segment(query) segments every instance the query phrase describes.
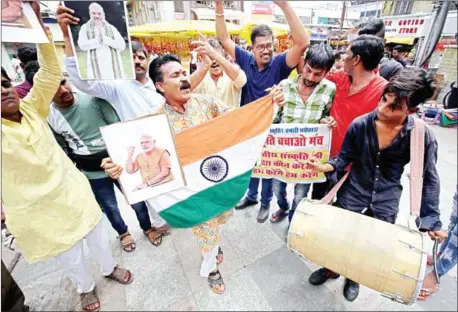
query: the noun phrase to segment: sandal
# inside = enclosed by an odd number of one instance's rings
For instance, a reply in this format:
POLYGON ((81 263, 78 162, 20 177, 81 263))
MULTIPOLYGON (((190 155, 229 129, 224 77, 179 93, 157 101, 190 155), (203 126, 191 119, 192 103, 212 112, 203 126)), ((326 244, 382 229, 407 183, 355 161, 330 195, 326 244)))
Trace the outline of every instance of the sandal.
POLYGON ((225 291, 226 290, 224 282, 220 273, 218 269, 216 272, 211 272, 208 277, 208 279, 209 285, 213 292, 217 294, 223 294, 225 291), (223 288, 223 290, 219 290, 222 288, 223 288))
POLYGON ((427 299, 438 291, 439 291, 439 287, 438 286, 435 290, 421 289, 420 293, 417 299, 421 301, 423 301, 427 300, 427 299))
POLYGON ((270 220, 273 223, 277 223, 281 221, 286 217, 288 216, 288 213, 285 211, 281 209, 280 209, 273 213, 270 220))
POLYGON ((129 232, 126 233, 119 236, 119 237, 123 250, 127 252, 131 252, 135 251, 136 247, 136 244, 134 240, 129 232))
POLYGON ((157 232, 162 234, 162 236, 166 236, 170 234, 170 226, 167 224, 166 224, 162 226, 157 228, 155 227, 153 227, 151 228, 157 232))
POLYGON ((152 228, 144 233, 147 237, 151 244, 156 247, 160 246, 162 243, 162 237, 167 234, 162 233, 156 229, 152 228))
POLYGON ((120 283, 121 284, 126 285, 130 284, 133 280, 133 276, 131 272, 128 270, 116 266, 111 274, 104 277, 106 278, 114 280, 120 283))
POLYGON ((90 292, 86 293, 80 294, 81 303, 82 305, 82 309, 85 311, 91 311, 91 312, 100 310, 100 302, 95 292, 95 287, 94 290, 90 292), (93 306, 92 310, 88 307, 93 306))
POLYGON ((440 287, 437 281, 436 282, 435 272, 431 271, 424 277, 422 288, 418 297, 417 298, 418 300, 422 300, 422 301, 426 300, 432 295, 438 291, 439 291, 440 287))
POLYGON ((218 265, 222 263, 224 259, 223 256, 224 256, 223 249, 222 251, 221 247, 218 248, 218 253, 216 257, 217 261, 217 263, 218 265))

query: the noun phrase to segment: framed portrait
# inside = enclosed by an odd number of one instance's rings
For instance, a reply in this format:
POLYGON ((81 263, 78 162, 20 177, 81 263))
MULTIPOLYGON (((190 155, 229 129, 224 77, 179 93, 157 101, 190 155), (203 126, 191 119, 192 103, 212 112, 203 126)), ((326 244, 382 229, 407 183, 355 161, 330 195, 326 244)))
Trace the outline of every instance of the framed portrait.
POLYGON ((20 0, 1 0, 1 18, 2 38, 2 42, 36 43, 48 43, 49 41, 34 12, 30 4, 21 2, 20 0))
POLYGON ((170 128, 166 114, 150 115, 136 119, 107 126, 100 128, 109 154, 113 162, 122 166, 123 171, 120 177, 120 183, 124 194, 129 204, 134 204, 177 189, 186 185, 175 146, 173 135, 170 128))
POLYGON ((65 6, 75 11, 74 15, 81 20, 78 25, 70 25, 71 42, 77 62, 77 66, 81 79, 86 80, 112 80, 135 79, 135 73, 129 34, 127 12, 125 1, 64 1, 65 6))

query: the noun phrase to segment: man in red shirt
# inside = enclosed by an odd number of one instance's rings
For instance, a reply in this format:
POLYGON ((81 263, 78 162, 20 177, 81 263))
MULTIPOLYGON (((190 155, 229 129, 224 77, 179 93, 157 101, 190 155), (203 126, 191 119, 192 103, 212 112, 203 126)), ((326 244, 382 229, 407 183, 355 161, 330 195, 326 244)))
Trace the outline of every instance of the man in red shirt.
MULTIPOLYGON (((337 121, 337 127, 333 130, 330 157, 336 156, 340 151, 346 131, 353 120, 358 117, 372 111, 377 107, 387 81, 378 74, 377 68, 383 56, 384 48, 384 41, 373 35, 361 35, 351 42, 344 57, 344 71, 336 72, 327 76, 327 78, 336 84, 336 94, 329 114, 337 121)), ((324 197, 330 185, 329 181, 321 183, 315 183, 313 187, 312 199, 320 199, 324 197)))

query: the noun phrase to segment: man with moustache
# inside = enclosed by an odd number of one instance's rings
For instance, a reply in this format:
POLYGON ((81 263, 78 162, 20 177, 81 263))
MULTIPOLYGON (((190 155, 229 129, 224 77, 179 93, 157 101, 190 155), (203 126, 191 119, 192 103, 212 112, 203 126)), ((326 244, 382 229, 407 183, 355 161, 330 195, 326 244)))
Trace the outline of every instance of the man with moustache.
POLYGON ((173 176, 171 172, 171 164, 170 153, 166 150, 156 146, 156 141, 151 135, 143 135, 141 138, 141 144, 143 151, 133 160, 133 155, 135 151, 135 147, 133 146, 128 147, 128 153, 126 167, 126 172, 132 174, 140 170, 142 179, 142 183, 135 187, 134 191, 143 189, 147 187, 156 185, 173 180, 173 176))
MULTIPOLYGON (((115 231, 118 233, 121 245, 124 251, 131 252, 136 249, 136 245, 120 213, 115 193, 114 186, 121 190, 118 181, 109 179, 100 166, 102 159, 108 156, 104 140, 99 128, 118 122, 119 118, 111 105, 105 101, 88 95, 79 91, 74 91, 72 86, 63 78, 50 106, 50 113, 48 117, 48 122, 58 141, 64 149, 69 148, 76 163, 89 180, 91 187, 97 201, 102 208, 115 231)), ((162 238, 160 234, 149 234, 153 231, 147 207, 143 201, 132 205, 137 217, 140 226, 146 235, 151 237, 155 246, 160 245, 162 238)))
POLYGON ((230 106, 236 108, 240 106, 241 95, 241 91, 247 80, 246 74, 237 65, 230 62, 225 56, 225 52, 220 43, 211 37, 207 42, 202 41, 192 42, 192 44, 198 46, 194 51, 201 55, 206 55, 212 60, 212 64, 206 76, 193 91, 195 93, 210 95, 214 96, 230 106))
MULTIPOLYGON (((324 78, 334 65, 334 54, 330 46, 321 43, 311 46, 307 51, 305 57, 305 63, 299 76, 282 81, 280 84, 282 86, 286 101, 285 105, 280 110, 277 117, 279 123, 313 124, 316 123, 328 124, 331 129, 335 128, 336 124, 334 118, 329 116, 330 109, 333 101, 336 90, 335 84, 324 78)), ((303 198, 307 197, 311 184, 307 183, 296 183, 294 189, 294 197, 291 208, 287 198, 287 183, 273 178, 273 185, 275 196, 277 197, 279 209, 271 215, 271 222, 276 223, 283 220, 287 215, 290 223, 298 205, 303 198)))
POLYGON ((107 233, 103 228, 101 211, 92 193, 87 179, 73 164, 58 145, 46 121, 49 111, 49 105, 59 87, 61 80, 61 71, 50 31, 46 31, 41 16, 38 2, 33 1, 32 5, 41 26, 48 36, 49 43, 37 45, 40 68, 34 79, 34 86, 24 99, 20 100, 5 70, 1 70, 2 95, 1 100, 2 140, 2 200, 7 208, 5 214, 9 229, 14 236, 27 262, 31 263, 53 259, 60 263, 66 276, 71 279, 80 295, 83 311, 99 311, 100 303, 96 293, 95 282, 86 260, 84 249, 84 239, 91 252, 92 258, 96 261, 103 276, 123 284, 130 284, 133 279, 132 273, 118 266, 112 256, 107 233))
MULTIPOLYGON (((281 54, 273 56, 274 40, 272 29, 266 25, 258 25, 252 29, 251 34, 252 53, 243 49, 232 41, 226 29, 224 14, 224 10, 222 1, 216 1, 216 31, 217 37, 223 47, 247 75, 247 82, 242 90, 241 101, 241 106, 245 105, 262 97, 267 94, 266 89, 270 88, 288 77, 298 64, 303 54, 309 45, 309 39, 306 30, 290 5, 287 1, 274 1, 283 11, 290 27, 292 40, 294 44, 289 50, 281 54)), ((256 220, 261 223, 265 222, 269 216, 270 204, 273 196, 272 179, 262 179, 261 206, 256 220)), ((247 196, 236 205, 235 209, 244 209, 258 203, 257 198, 260 178, 251 178, 247 196)))
MULTIPOLYGON (((168 118, 172 132, 177 133, 206 122, 233 109, 229 106, 212 96, 196 94, 191 94, 191 85, 179 58, 171 53, 155 59, 151 65, 149 73, 155 84, 157 89, 166 99, 164 111, 168 118)), ((223 261, 223 251, 219 248, 221 227, 226 223, 232 214, 231 209, 210 220, 192 228, 193 233, 198 241, 203 260, 201 265, 200 276, 207 278, 212 291, 218 294, 225 293, 226 287, 217 265, 223 261)), ((103 164, 104 169, 112 178, 118 179, 124 169, 120 165, 112 163, 108 158, 103 164)), ((285 98, 278 87, 272 91, 275 103, 283 104, 285 98)))
MULTIPOLYGON (((149 61, 147 51, 139 42, 135 41, 131 42, 135 68, 136 80, 110 81, 88 81, 82 80, 79 76, 68 30, 68 21, 65 17, 73 14, 73 10, 59 5, 58 9, 60 13, 57 18, 64 37, 65 51, 66 56, 64 60, 68 73, 75 87, 85 93, 95 97, 100 98, 110 103, 115 109, 121 121, 125 121, 156 113, 164 104, 164 98, 156 92, 156 88, 151 80, 147 75, 147 70, 149 61)), ((158 233, 167 235, 170 229, 163 218, 162 219, 153 208, 149 210, 152 224, 154 231, 149 232, 148 237, 151 243, 157 241, 158 233)), ((198 69, 190 79, 191 83, 200 76, 200 81, 205 73, 204 68, 198 69)))

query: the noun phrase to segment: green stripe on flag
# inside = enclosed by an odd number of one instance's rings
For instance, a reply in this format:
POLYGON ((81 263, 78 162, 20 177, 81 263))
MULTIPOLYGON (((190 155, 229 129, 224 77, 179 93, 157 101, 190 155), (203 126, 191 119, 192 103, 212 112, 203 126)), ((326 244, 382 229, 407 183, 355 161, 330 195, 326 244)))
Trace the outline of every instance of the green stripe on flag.
POLYGON ((159 213, 162 218, 164 218, 171 227, 180 228, 189 228, 203 223, 234 207, 237 203, 244 195, 249 184, 252 173, 252 168, 250 170, 242 174, 231 179, 208 188, 187 198, 187 199, 177 203, 159 213))

